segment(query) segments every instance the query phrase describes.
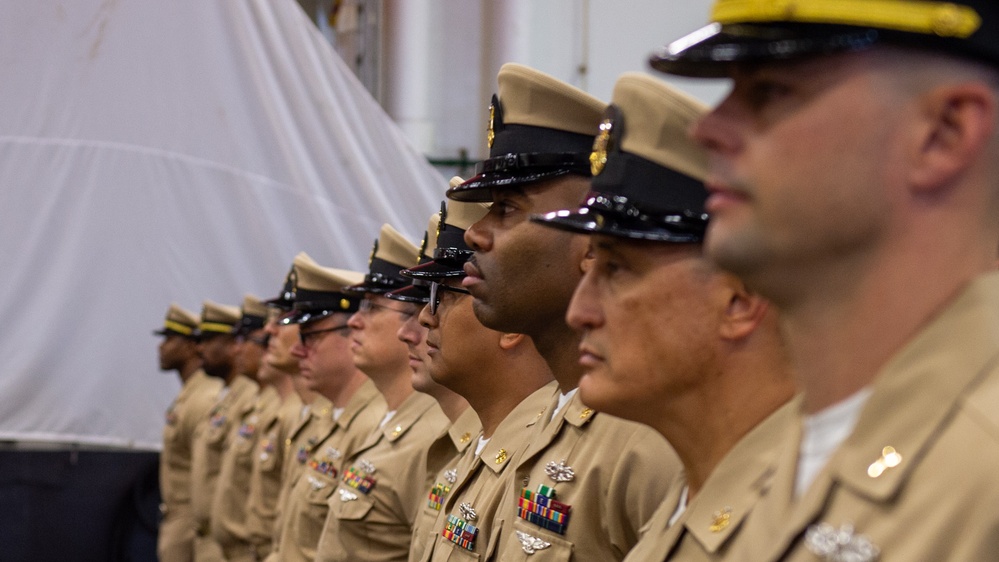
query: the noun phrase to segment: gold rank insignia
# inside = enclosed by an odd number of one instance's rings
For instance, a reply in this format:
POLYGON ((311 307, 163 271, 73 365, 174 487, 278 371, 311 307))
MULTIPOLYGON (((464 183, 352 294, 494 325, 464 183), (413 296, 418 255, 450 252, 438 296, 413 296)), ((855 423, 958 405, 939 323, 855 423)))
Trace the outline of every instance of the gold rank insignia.
POLYGON ((470 441, 471 437, 471 433, 467 432, 460 437, 460 443, 464 444, 470 441))
POLYGON ((502 464, 508 458, 508 454, 506 450, 501 448, 495 455, 495 464, 502 464))
POLYGON ((599 175, 603 170, 607 162, 608 146, 609 145, 611 132, 613 128, 613 122, 611 118, 605 118, 599 126, 599 132, 595 139, 589 159, 591 168, 591 172, 593 176, 599 175))
POLYGON ((447 209, 446 202, 442 201, 439 219, 437 223, 437 229, 435 234, 435 238, 439 244, 441 232, 446 229, 447 209))
POLYGON ((732 511, 731 507, 726 506, 726 507, 718 511, 713 514, 712 524, 709 526, 709 530, 713 533, 718 533, 728 527, 731 521, 731 517, 732 511))
POLYGON ((489 110, 489 116, 487 134, 487 144, 489 148, 492 148, 495 138, 494 126, 495 114, 495 105, 490 103, 489 110))

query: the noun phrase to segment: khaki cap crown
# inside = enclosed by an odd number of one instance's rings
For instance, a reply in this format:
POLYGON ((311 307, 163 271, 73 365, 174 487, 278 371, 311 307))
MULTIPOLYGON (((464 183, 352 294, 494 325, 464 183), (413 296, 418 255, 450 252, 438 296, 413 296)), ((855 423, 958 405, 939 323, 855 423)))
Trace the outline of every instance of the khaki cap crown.
POLYGON ((649 75, 638 73, 625 73, 618 80, 614 89, 612 103, 622 109, 626 116, 625 130, 621 143, 621 151, 640 156, 652 162, 701 180, 706 178, 708 170, 708 153, 688 137, 688 131, 709 110, 707 106, 690 96, 649 75))
POLYGON ((192 336, 200 323, 200 318, 197 314, 185 309, 174 303, 171 303, 166 314, 163 329, 154 333, 165 336, 167 332, 173 332, 185 336, 192 336))
POLYGON ((269 310, 265 303, 263 302, 257 297, 251 294, 246 294, 244 297, 242 307, 242 316, 251 316, 263 318, 268 318, 269 310))
POLYGON ((373 257, 400 267, 400 269, 414 266, 418 263, 419 248, 407 239, 397 230, 389 224, 383 224, 380 230, 377 246, 373 257))
POLYGON ((345 287, 359 283, 363 280, 364 274, 359 272, 322 266, 312 261, 304 261, 296 264, 296 268, 298 288, 310 291, 333 292, 341 292, 345 287))
POLYGON ((201 319, 199 326, 199 330, 203 333, 207 332, 214 333, 230 333, 233 327, 239 323, 242 315, 238 307, 216 303, 210 300, 204 300, 203 305, 201 319))
POLYGON ((601 119, 606 104, 597 98, 548 74, 521 64, 507 63, 502 66, 498 75, 498 96, 503 108, 503 123, 516 124, 547 128, 593 136, 601 119))

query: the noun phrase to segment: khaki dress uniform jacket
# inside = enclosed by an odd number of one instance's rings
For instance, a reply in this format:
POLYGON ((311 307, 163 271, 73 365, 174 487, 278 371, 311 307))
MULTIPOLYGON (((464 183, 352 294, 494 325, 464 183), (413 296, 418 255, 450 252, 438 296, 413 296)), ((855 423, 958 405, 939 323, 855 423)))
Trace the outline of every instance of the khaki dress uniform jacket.
POLYGON ((707 479, 699 492, 672 526, 668 522, 676 511, 682 490, 686 483, 684 476, 671 488, 671 492, 644 529, 637 545, 625 558, 625 562, 662 562, 666 560, 707 562, 721 560, 740 536, 741 523, 757 504, 763 492, 762 486, 771 479, 775 462, 787 435, 793 432, 801 402, 795 399, 790 401, 766 418, 743 437, 721 461, 707 479))
POLYGON ((414 391, 398 408, 395 414, 384 426, 375 430, 368 439, 350 458, 336 488, 327 492, 329 512, 319 543, 316 561, 331 562, 406 561, 410 549, 414 523, 436 470, 428 473, 428 447, 450 422, 433 397, 414 391))
POLYGON ((553 381, 534 392, 517 405, 497 427, 480 454, 475 453, 475 447, 471 447, 465 452, 464 468, 438 517, 432 530, 433 536, 432 548, 424 554, 424 560, 443 561, 464 561, 489 558, 496 551, 501 522, 496 515, 513 485, 514 470, 510 468, 511 460, 528 443, 537 423, 541 421, 547 407, 558 394, 558 384, 553 381), (474 527, 476 536, 470 541, 461 539, 468 536, 468 526, 474 527))
POLYGON ((444 466, 438 471, 424 503, 414 525, 412 542, 408 558, 409 562, 419 562, 430 541, 434 534, 433 528, 441 508, 457 479, 457 475, 462 469, 460 462, 465 459, 463 454, 473 441, 481 432, 480 420, 472 408, 467 408, 454 423, 431 444, 428 450, 428 474, 431 474, 430 459, 446 459, 444 466))
MULTIPOLYGON (((638 541, 639 531, 649 520, 667 495, 682 467, 676 454, 661 435, 646 426, 599 413, 583 405, 577 393, 535 437, 515 463, 516 473, 498 517, 504 522, 496 559, 504 562, 523 561, 543 562, 548 561, 621 560, 638 541)), ((555 405, 554 401, 544 415, 546 420, 555 405)))
POLYGON ((163 433, 163 448, 160 458, 160 489, 163 502, 161 506, 162 518, 159 529, 157 551, 159 559, 164 562, 190 562, 193 558, 193 549, 195 534, 195 524, 191 509, 191 462, 193 434, 197 425, 202 419, 206 419, 218 393, 222 386, 222 381, 207 375, 204 371, 199 369, 188 378, 166 413, 166 423, 163 433))
POLYGON ((999 406, 999 274, 992 273, 975 280, 892 359, 877 376, 852 433, 835 453, 808 490, 796 501, 793 492, 801 430, 788 438, 786 452, 778 459, 773 485, 749 519, 732 560, 839 560, 892 562, 994 560, 999 552, 999 406))
MULTIPOLYGON (((316 550, 328 511, 327 500, 336 488, 338 478, 346 461, 351 453, 358 450, 384 416, 385 404, 383 398, 369 379, 355 392, 339 417, 333 422, 331 412, 326 416, 332 421, 325 433, 315 434, 314 441, 307 442, 304 451, 307 461, 296 470, 297 474, 288 495, 283 516, 283 526, 277 553, 277 560, 284 562, 312 561, 316 556, 316 550)), ((303 448, 295 453, 297 459, 302 458, 303 448)))
POLYGON ((281 494, 284 460, 284 444, 294 426, 299 424, 303 405, 298 393, 291 392, 281 403, 271 417, 261 418, 261 437, 253 457, 246 508, 247 512, 246 526, 247 536, 257 560, 261 560, 271 552, 278 507, 278 501, 281 494))
POLYGON ((260 391, 254 403, 245 405, 238 424, 234 424, 227 439, 228 445, 223 455, 219 477, 211 508, 211 530, 213 538, 220 544, 227 562, 255 561, 255 555, 252 550, 246 526, 247 506, 254 453, 262 432, 262 424, 276 417, 281 404, 280 397, 273 387, 268 386, 260 391))
POLYGON ((244 411, 248 405, 252 405, 259 388, 255 382, 239 374, 231 383, 220 391, 218 398, 209 415, 200 422, 195 432, 192 454, 192 479, 191 484, 192 508, 196 526, 195 561, 214 561, 224 559, 220 546, 211 535, 210 520, 211 507, 221 466, 222 456, 228 444, 227 439, 233 426, 238 423, 239 413, 244 411))

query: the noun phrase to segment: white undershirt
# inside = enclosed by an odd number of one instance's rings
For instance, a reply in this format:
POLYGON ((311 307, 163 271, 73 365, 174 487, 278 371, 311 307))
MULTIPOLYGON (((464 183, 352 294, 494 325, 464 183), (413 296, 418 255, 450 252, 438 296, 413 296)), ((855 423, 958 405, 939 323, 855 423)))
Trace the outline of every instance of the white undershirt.
POLYGON ((345 410, 345 407, 340 407, 338 408, 334 407, 332 411, 332 417, 334 421, 338 420, 345 410))
POLYGON ((303 420, 308 417, 311 411, 311 406, 307 404, 303 405, 300 411, 300 420, 303 420))
POLYGON ((686 509, 688 501, 688 494, 689 490, 686 484, 682 489, 680 498, 679 498, 677 506, 673 514, 668 521, 668 526, 672 527, 682 515, 686 509))
POLYGON ((488 443, 489 439, 480 436, 476 447, 475 454, 477 456, 479 456, 484 448, 488 443))
POLYGON ((800 446, 795 486, 795 496, 800 497, 809 487, 835 451, 852 432, 862 409, 872 392, 871 388, 864 388, 853 395, 804 419, 800 446))
POLYGON ((551 417, 549 421, 553 420, 560 410, 570 401, 577 391, 579 387, 577 387, 564 394, 560 394, 557 405, 553 410, 551 417))
POLYGON ((392 410, 394 411, 387 411, 383 419, 379 424, 379 428, 383 428, 393 417, 395 415, 396 411, 392 410))

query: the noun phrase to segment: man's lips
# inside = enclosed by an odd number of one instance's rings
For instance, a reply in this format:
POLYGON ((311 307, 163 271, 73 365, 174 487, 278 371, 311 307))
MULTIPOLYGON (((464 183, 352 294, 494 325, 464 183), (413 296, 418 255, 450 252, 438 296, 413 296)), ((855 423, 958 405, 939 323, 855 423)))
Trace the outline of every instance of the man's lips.
POLYGON ((473 260, 466 261, 463 268, 466 275, 462 280, 462 286, 465 287, 476 284, 484 278, 481 271, 478 267, 473 258, 473 260))
POLYGON ((604 362, 604 358, 589 347, 584 344, 580 345, 578 350, 579 354, 579 364, 585 367, 594 367, 598 364, 604 362))
POLYGON ((717 212, 723 209, 727 206, 746 202, 749 198, 747 193, 731 184, 718 179, 710 178, 704 183, 709 195, 705 203, 705 209, 709 214, 717 212))

